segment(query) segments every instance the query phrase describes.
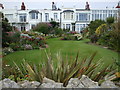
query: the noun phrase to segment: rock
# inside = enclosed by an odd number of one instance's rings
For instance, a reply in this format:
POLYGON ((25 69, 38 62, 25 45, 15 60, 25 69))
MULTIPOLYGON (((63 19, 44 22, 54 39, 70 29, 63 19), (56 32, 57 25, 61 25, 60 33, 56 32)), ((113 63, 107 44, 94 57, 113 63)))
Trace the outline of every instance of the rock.
POLYGON ((100 86, 98 86, 98 83, 91 80, 88 76, 82 75, 82 78, 80 80, 82 84, 83 84, 85 88, 100 88, 100 86))
POLYGON ((54 83, 56 82, 52 80, 45 77, 43 79, 43 83, 54 83))
POLYGON ((65 87, 70 88, 84 88, 84 87, 78 78, 71 78, 69 81, 67 86, 65 87))
POLYGON ((5 79, 1 81, 0 80, 0 85, 2 85, 2 88, 20 88, 20 87, 16 82, 9 79, 5 79))
POLYGON ((23 88, 29 88, 27 87, 32 88, 31 83, 29 81, 26 80, 18 82, 19 85, 23 88))
POLYGON ((39 82, 35 81, 30 82, 26 80, 22 81, 17 83, 23 88, 36 88, 41 84, 39 82))
POLYGON ((42 83, 39 88, 63 88, 63 83, 42 83))
POLYGON ((45 77, 43 79, 43 83, 41 84, 39 88, 62 88, 63 87, 63 83, 58 83, 52 80, 45 77))
POLYGON ((106 80, 108 81, 104 81, 101 85, 101 88, 118 88, 112 81, 106 80))
POLYGON ((32 81, 31 84, 32 87, 36 88, 40 86, 40 82, 34 81, 32 81))

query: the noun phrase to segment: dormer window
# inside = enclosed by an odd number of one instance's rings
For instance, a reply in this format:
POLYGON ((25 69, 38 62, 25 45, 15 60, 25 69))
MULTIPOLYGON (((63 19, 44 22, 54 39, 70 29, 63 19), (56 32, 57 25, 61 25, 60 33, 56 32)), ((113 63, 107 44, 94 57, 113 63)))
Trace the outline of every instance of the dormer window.
POLYGON ((72 10, 65 10, 63 11, 64 15, 64 19, 67 20, 73 20, 74 15, 73 17, 73 15, 74 11, 72 10))
POLYGON ((30 14, 30 18, 33 19, 38 19, 38 15, 39 11, 35 10, 33 10, 29 12, 30 14))
POLYGON ((38 13, 31 13, 31 19, 38 19, 38 13))

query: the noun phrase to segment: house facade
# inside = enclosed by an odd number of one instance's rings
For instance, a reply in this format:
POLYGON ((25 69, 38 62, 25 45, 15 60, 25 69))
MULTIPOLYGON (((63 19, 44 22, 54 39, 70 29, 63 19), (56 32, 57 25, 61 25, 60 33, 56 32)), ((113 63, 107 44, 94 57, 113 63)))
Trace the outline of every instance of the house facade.
POLYGON ((57 8, 54 2, 52 2, 52 9, 35 9, 37 10, 26 9, 24 2, 22 2, 21 9, 4 9, 3 5, 1 3, 0 6, 0 10, 9 21, 9 23, 13 26, 17 27, 20 31, 24 30, 28 31, 35 27, 35 25, 36 25, 41 22, 41 23, 43 22, 47 23, 50 22, 51 19, 59 23, 61 28, 64 29, 70 29, 72 31, 80 32, 82 29, 89 25, 90 22, 95 20, 98 19, 102 20, 106 20, 107 17, 113 17, 117 18, 118 16, 118 10, 120 2, 119 2, 117 7, 115 8, 96 9, 90 9, 88 2, 86 2, 85 9, 79 9, 74 7, 72 8, 66 8, 62 7, 61 9, 57 8))

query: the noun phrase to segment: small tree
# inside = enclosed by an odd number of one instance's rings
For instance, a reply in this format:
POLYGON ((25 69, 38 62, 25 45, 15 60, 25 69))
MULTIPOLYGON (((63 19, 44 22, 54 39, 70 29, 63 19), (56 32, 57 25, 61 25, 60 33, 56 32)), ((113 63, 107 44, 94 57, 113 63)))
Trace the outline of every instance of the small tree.
POLYGON ((52 28, 59 27, 59 23, 55 21, 51 20, 50 23, 52 26, 52 28))
POLYGON ((101 20, 94 20, 96 21, 91 21, 89 25, 89 32, 90 36, 94 34, 95 34, 96 29, 100 26, 100 25, 105 23, 105 21, 101 20))
POLYGON ((56 35, 57 35, 61 36, 64 32, 61 28, 55 28, 55 32, 54 30, 55 34, 56 35))
POLYGON ((35 28, 32 30, 40 32, 45 34, 45 35, 50 33, 51 31, 51 24, 47 23, 41 23, 37 24, 35 28))
POLYGON ((6 17, 5 19, 3 13, 0 13, 0 15, 2 18, 2 47, 7 47, 9 42, 10 42, 10 38, 8 37, 8 33, 6 33, 12 31, 12 26, 10 26, 9 22, 8 24, 8 19, 6 17))
POLYGON ((114 17, 108 17, 106 20, 107 23, 110 24, 114 23, 114 17))

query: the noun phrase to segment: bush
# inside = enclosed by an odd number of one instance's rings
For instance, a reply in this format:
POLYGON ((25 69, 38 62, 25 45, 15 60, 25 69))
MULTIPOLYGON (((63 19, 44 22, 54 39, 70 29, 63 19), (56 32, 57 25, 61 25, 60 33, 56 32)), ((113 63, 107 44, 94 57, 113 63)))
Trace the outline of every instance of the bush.
POLYGON ((55 28, 54 33, 55 35, 62 36, 62 34, 65 32, 60 28, 55 28))
POLYGON ((2 55, 4 56, 9 54, 13 52, 13 49, 9 47, 6 47, 2 49, 2 55))
POLYGON ((96 43, 98 40, 98 36, 95 34, 91 36, 90 39, 92 43, 96 43))
POLYGON ((51 33, 51 24, 47 23, 41 23, 37 24, 33 30, 34 31, 35 31, 45 34, 45 35, 51 33))
POLYGON ((24 44, 24 49, 27 50, 32 50, 33 49, 31 45, 27 44, 25 46, 24 44))
POLYGON ((107 33, 100 36, 98 42, 99 44, 105 46, 109 46, 110 40, 111 37, 109 33, 107 31, 107 33))
POLYGON ((19 42, 17 43, 12 43, 8 46, 11 48, 15 51, 19 51, 24 49, 23 48, 20 44, 19 42))
POLYGON ((61 39, 62 40, 76 40, 75 36, 74 36, 68 34, 64 35, 61 39))

